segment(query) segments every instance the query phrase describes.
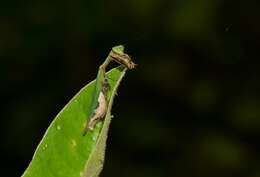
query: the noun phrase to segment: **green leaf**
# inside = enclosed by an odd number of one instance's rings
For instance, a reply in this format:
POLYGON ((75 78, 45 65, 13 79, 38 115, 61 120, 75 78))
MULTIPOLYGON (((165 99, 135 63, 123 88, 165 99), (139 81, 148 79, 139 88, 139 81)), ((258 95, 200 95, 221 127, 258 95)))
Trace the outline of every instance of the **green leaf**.
POLYGON ((109 100, 107 113, 104 121, 99 121, 93 131, 88 132, 86 136, 82 136, 85 124, 87 120, 87 116, 91 110, 91 103, 94 91, 95 81, 92 82, 79 91, 55 118, 47 130, 43 138, 38 146, 31 162, 22 177, 97 177, 101 171, 103 166, 106 142, 108 130, 111 119, 111 108, 116 91, 124 75, 126 70, 122 65, 113 69, 107 74, 111 88, 108 94, 109 100))

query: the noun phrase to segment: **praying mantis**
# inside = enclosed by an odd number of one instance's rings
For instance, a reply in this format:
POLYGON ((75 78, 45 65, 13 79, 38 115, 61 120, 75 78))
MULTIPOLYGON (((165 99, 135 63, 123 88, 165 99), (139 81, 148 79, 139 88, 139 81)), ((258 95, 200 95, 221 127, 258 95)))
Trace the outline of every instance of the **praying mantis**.
POLYGON ((118 46, 113 47, 108 56, 105 60, 100 66, 97 75, 95 88, 91 105, 91 111, 90 116, 85 125, 84 131, 83 132, 83 136, 85 136, 86 135, 88 131, 93 131, 93 128, 94 130, 96 124, 105 117, 109 100, 108 99, 108 92, 110 87, 108 81, 108 79, 106 75, 106 69, 110 62, 114 61, 122 65, 128 69, 134 69, 136 65, 126 53, 124 53, 124 46, 120 45, 118 46))

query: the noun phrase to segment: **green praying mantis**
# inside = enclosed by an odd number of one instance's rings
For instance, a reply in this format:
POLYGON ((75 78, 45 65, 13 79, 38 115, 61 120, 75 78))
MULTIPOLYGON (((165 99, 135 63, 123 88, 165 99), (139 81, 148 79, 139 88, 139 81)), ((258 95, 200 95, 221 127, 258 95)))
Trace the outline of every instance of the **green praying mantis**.
POLYGON ((126 53, 124 53, 124 46, 120 45, 118 46, 113 47, 105 61, 100 65, 97 76, 95 88, 91 105, 92 105, 91 109, 91 113, 89 118, 85 125, 84 131, 83 132, 83 136, 85 136, 88 131, 92 131, 97 123, 105 117, 109 100, 108 99, 108 92, 110 88, 106 74, 106 69, 110 62, 114 61, 122 65, 128 69, 134 69, 136 65, 126 53))

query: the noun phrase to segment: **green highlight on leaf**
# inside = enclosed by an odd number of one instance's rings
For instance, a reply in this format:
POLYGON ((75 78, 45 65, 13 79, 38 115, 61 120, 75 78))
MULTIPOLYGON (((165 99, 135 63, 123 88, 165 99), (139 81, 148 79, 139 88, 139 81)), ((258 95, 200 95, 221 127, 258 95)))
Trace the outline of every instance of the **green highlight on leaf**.
MULTIPOLYGON (((91 104, 95 87, 95 81, 91 82, 79 91, 59 113, 48 128, 36 150, 32 160, 22 177, 98 177, 98 176, 102 169, 104 160, 107 135, 109 126, 111 119, 111 110, 116 91, 126 71, 126 67, 120 66, 111 70, 107 74, 109 81, 110 88, 108 95, 109 98, 108 109, 105 119, 102 121, 98 122, 93 131, 91 131, 82 137, 82 133, 89 114, 91 110, 91 104)), ((123 46, 119 46, 115 48, 123 53, 123 46)))

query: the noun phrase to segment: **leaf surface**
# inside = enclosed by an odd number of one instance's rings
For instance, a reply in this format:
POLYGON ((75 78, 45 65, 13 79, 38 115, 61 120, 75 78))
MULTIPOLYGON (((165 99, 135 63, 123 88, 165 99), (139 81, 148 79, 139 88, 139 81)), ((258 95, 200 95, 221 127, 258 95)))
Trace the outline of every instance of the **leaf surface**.
POLYGON ((91 82, 79 91, 59 113, 48 128, 43 138, 37 148, 31 162, 22 177, 97 177, 101 171, 103 166, 106 142, 108 130, 111 119, 111 109, 114 97, 118 86, 124 75, 126 70, 122 65, 109 71, 107 75, 109 79, 110 89, 108 96, 109 97, 108 110, 104 121, 100 121, 95 127, 93 131, 89 131, 86 136, 82 136, 83 130, 89 114, 91 110, 91 103, 95 86, 95 81, 91 82))

